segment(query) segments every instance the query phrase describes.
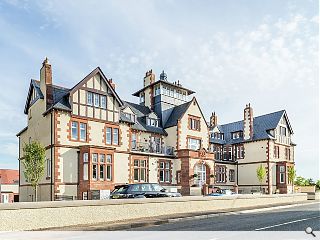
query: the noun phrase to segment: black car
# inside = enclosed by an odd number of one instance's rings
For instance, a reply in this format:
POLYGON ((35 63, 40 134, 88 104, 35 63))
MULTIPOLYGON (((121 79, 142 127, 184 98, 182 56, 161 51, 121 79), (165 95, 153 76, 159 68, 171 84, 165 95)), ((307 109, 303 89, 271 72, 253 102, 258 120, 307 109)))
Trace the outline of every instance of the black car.
POLYGON ((131 184, 119 185, 115 187, 115 188, 110 195, 110 198, 113 199, 136 198, 148 198, 169 197, 181 197, 181 193, 175 193, 167 192, 167 190, 158 184, 156 183, 141 183, 137 184, 131 184))

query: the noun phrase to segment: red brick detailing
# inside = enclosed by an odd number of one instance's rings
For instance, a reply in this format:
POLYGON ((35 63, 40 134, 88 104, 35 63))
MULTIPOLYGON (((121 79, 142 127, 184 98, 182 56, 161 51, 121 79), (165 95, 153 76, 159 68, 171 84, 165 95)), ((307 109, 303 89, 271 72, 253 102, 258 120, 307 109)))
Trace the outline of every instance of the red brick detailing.
MULTIPOLYGON (((82 199, 82 196, 83 192, 88 192, 88 198, 92 200, 92 196, 91 191, 94 190, 113 190, 115 185, 114 178, 114 171, 116 163, 116 159, 114 157, 114 152, 113 150, 109 150, 102 148, 96 148, 88 146, 81 146, 80 149, 79 178, 78 197, 78 199, 82 199), (98 177, 100 174, 100 169, 99 154, 105 154, 105 161, 107 161, 106 155, 111 155, 112 157, 112 165, 111 180, 105 180, 107 179, 100 180, 98 177), (97 166, 97 180, 93 180, 92 171, 92 154, 95 154, 94 153, 98 154, 98 161, 96 164, 97 166), (83 177, 83 155, 84 153, 88 153, 88 180, 84 180, 83 177)), ((104 178, 106 178, 106 166, 105 169, 104 178)))
POLYGON ((273 193, 271 191, 271 183, 270 179, 271 175, 270 166, 270 141, 268 140, 266 149, 267 159, 267 182, 268 186, 267 193, 269 194, 273 193))
POLYGON ((181 132, 181 120, 178 120, 177 125, 177 139, 176 150, 179 150, 180 148, 180 142, 181 138, 180 140, 181 132))
POLYGON ((182 158, 181 159, 181 194, 184 195, 190 195, 190 183, 191 175, 194 173, 190 171, 190 166, 189 159, 188 157, 184 157, 182 158))
MULTIPOLYGON (((54 196, 60 193, 59 187, 61 184, 60 167, 59 165, 60 161, 60 151, 59 153, 60 148, 55 146, 54 149, 54 196)), ((54 144, 60 144, 60 136, 61 128, 57 126, 61 124, 60 120, 61 113, 55 110, 54 113, 55 130, 54 137, 55 135, 54 144)))

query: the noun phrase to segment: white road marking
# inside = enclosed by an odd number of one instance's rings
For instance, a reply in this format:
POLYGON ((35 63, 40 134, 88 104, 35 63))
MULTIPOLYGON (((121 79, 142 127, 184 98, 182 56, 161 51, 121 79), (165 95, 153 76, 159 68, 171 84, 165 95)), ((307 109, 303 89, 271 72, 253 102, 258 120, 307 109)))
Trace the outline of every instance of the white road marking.
POLYGON ((313 203, 308 203, 298 204, 300 203, 295 204, 280 206, 273 207, 269 207, 257 209, 245 210, 234 212, 235 213, 247 213, 258 212, 269 211, 278 209, 293 208, 291 207, 303 206, 316 204, 320 204, 320 202, 311 202, 313 203))
POLYGON ((279 224, 269 226, 261 228, 255 229, 255 231, 258 231, 271 228, 279 226, 286 225, 294 223, 308 220, 318 218, 320 218, 320 216, 315 216, 317 217, 313 217, 302 219, 292 221, 279 224))

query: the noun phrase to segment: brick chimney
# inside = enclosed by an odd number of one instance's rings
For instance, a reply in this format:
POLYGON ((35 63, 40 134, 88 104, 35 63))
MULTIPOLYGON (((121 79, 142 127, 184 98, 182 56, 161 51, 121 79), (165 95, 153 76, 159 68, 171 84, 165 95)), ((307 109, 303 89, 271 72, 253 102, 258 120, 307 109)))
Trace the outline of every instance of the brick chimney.
POLYGON ((248 104, 246 104, 246 106, 244 110, 243 130, 243 136, 244 140, 251 140, 253 137, 253 110, 250 104, 250 103, 248 104))
POLYGON ((112 88, 115 90, 116 85, 115 84, 112 79, 111 77, 109 80, 108 80, 112 88))
POLYGON ((218 119, 216 114, 214 113, 216 112, 213 112, 210 118, 210 127, 215 127, 218 123, 218 119))
POLYGON ((148 86, 153 83, 155 82, 155 75, 152 71, 152 69, 148 71, 147 71, 144 78, 144 87, 148 86))
POLYGON ((49 62, 48 58, 46 57, 42 64, 42 68, 40 70, 40 88, 45 98, 45 100, 47 107, 53 103, 53 99, 52 80, 52 70, 51 65, 49 62))

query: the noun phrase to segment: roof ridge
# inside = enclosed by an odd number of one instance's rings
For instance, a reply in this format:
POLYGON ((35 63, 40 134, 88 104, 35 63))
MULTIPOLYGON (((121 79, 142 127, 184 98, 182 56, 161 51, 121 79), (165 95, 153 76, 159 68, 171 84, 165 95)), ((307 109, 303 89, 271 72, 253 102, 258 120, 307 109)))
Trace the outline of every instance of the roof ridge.
MULTIPOLYGON (((281 110, 265 114, 254 117, 253 116, 253 120, 256 118, 262 117, 273 114, 285 111, 284 109, 282 110, 281 110)), ((224 124, 218 124, 218 126, 223 126, 225 125, 239 123, 244 121, 242 120, 238 120, 238 121, 226 123, 224 124)))

